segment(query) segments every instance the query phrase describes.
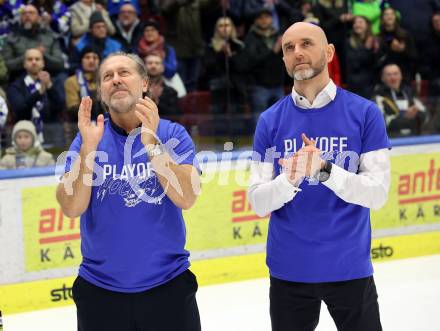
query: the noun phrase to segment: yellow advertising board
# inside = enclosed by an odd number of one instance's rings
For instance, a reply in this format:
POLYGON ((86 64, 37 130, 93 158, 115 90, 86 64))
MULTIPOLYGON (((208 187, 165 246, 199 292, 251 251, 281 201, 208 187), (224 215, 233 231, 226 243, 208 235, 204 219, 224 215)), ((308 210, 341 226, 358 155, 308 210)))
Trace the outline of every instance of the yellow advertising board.
POLYGON ((408 226, 421 225, 440 223, 440 153, 431 153, 429 154, 415 154, 396 156, 391 157, 391 167, 392 171, 391 186, 387 203, 383 208, 376 212, 372 212, 372 226, 374 230, 389 228, 396 228, 408 226))
POLYGON ((265 243, 268 229, 268 221, 269 217, 261 218, 256 215, 252 210, 247 198, 247 187, 238 185, 236 178, 240 178, 242 182, 246 183, 249 176, 249 170, 245 169, 241 170, 230 170, 218 171, 213 178, 209 182, 202 185, 202 193, 193 207, 188 211, 184 211, 184 217, 188 228, 187 235, 187 246, 190 251, 205 251, 214 249, 227 248, 245 245, 251 245, 265 243))
POLYGON ((45 186, 41 187, 26 188, 22 190, 22 213, 24 240, 25 256, 25 269, 27 272, 51 269, 56 268, 78 266, 81 261, 80 244, 79 218, 73 219, 64 216, 55 198, 55 186, 45 186))

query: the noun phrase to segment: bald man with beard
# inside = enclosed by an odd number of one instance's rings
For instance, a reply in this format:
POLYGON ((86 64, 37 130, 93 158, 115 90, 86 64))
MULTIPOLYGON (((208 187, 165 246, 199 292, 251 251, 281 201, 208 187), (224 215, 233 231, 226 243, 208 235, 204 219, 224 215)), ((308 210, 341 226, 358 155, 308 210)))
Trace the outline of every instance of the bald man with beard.
POLYGON ((34 5, 30 4, 23 7, 20 17, 20 25, 15 31, 10 33, 6 39, 2 51, 3 58, 10 74, 15 78, 22 72, 24 58, 26 50, 33 48, 38 49, 42 52, 44 59, 46 69, 52 75, 57 74, 64 70, 64 61, 62 55, 61 47, 55 35, 51 30, 41 26, 41 17, 37 9, 34 5))
POLYGON ((389 142, 381 112, 373 102, 338 87, 330 80, 327 66, 334 56, 334 46, 329 44, 323 30, 316 25, 300 22, 292 25, 284 34, 282 40, 283 58, 287 72, 294 81, 292 92, 262 113, 257 124, 254 140, 254 151, 248 195, 254 211, 260 216, 270 215, 267 249, 267 262, 270 272, 270 312, 273 331, 314 330, 319 322, 321 302, 325 302, 339 331, 382 331, 370 253, 371 245, 370 209, 377 210, 384 205, 388 197, 390 177, 389 142))

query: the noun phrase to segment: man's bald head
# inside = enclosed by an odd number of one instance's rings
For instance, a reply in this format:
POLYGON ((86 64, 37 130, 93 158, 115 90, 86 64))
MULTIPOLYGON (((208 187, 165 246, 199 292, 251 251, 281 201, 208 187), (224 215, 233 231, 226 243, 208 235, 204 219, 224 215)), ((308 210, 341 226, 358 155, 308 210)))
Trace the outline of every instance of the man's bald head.
POLYGON ((292 35, 307 36, 312 38, 320 42, 324 45, 328 45, 328 41, 325 33, 322 28, 314 24, 305 22, 298 22, 293 24, 287 29, 283 35, 283 44, 288 37, 292 35))
POLYGON ((298 22, 289 27, 285 32, 282 39, 283 58, 288 74, 297 81, 302 81, 311 80, 318 76, 327 81, 328 76, 328 70, 327 65, 332 60, 334 53, 334 45, 329 45, 324 31, 318 26, 310 23, 302 22, 298 22))
POLYGON ((26 50, 24 54, 24 58, 31 56, 37 56, 43 58, 43 54, 41 50, 37 48, 30 48, 26 50))

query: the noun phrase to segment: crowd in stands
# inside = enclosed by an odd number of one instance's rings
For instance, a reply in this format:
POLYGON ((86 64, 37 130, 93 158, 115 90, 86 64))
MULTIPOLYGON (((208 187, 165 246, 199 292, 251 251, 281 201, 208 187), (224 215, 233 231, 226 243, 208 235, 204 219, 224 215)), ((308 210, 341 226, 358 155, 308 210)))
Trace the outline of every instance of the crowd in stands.
POLYGON ((100 62, 111 53, 119 51, 136 53, 144 60, 150 75, 150 96, 158 105, 161 117, 173 119, 186 125, 207 123, 197 119, 208 115, 228 127, 227 121, 236 118, 254 118, 277 100, 291 92, 292 80, 286 74, 282 57, 281 37, 285 29, 295 22, 304 21, 321 26, 336 49, 335 57, 329 65, 330 76, 336 84, 377 103, 382 112, 390 137, 440 133, 440 0, 434 0, 398 0, 110 0, 0 0, 0 157, 0 167, 18 168, 28 165, 49 165, 51 160, 41 146, 47 143, 45 125, 60 126, 66 146, 70 144, 76 132, 77 110, 82 97, 89 96, 93 99, 93 117, 106 112, 97 97, 96 72, 100 62), (26 148, 19 141, 24 131, 32 141, 26 148), (18 161, 7 162, 13 155, 18 161))

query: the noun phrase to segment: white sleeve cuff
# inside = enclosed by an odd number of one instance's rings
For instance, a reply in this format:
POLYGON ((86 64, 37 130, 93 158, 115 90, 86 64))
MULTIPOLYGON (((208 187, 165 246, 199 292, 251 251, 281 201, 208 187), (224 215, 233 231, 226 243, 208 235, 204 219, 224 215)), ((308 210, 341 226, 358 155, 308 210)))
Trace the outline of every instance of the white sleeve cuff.
POLYGON ((290 183, 285 173, 283 172, 274 179, 275 185, 280 194, 284 197, 285 197, 284 201, 290 201, 297 193, 301 191, 302 190, 298 187, 297 187, 290 183))
POLYGON ((348 172, 344 169, 334 164, 333 163, 331 173, 327 181, 321 183, 336 193, 341 191, 344 188, 344 184, 347 178, 350 174, 349 172, 348 172))

